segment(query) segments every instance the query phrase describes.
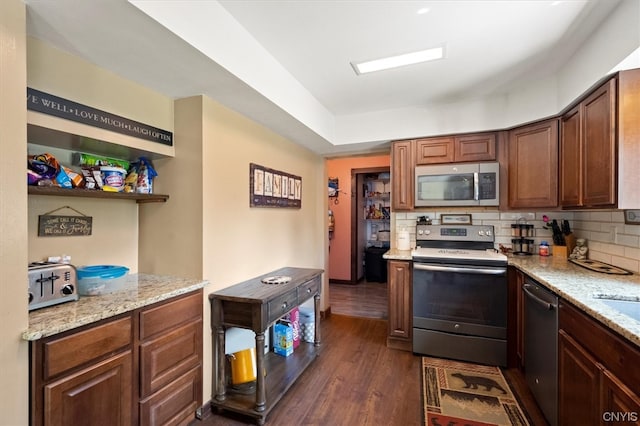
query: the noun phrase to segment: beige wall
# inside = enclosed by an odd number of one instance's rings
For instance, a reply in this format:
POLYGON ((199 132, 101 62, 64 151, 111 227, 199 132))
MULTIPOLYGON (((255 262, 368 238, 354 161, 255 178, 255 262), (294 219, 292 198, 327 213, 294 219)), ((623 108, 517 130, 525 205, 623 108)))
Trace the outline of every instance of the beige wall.
POLYGON ((28 324, 26 289, 27 242, 25 237, 27 232, 27 193, 24 178, 24 161, 26 153, 26 126, 25 95, 26 73, 25 6, 21 0, 0 1, 0 232, 0 342, 0 425, 26 425, 28 421, 28 345, 21 338, 21 334, 28 324))
MULTIPOLYGON (((325 269, 325 205, 324 162, 320 157, 240 115, 205 97, 199 96, 175 101, 176 158, 156 162, 159 173, 173 178, 159 181, 156 190, 172 195, 166 205, 142 207, 140 211, 140 269, 156 273, 184 275, 207 279, 210 283, 205 289, 203 303, 205 318, 203 326, 204 351, 203 398, 207 402, 212 396, 212 373, 213 357, 211 341, 209 293, 284 266, 293 266, 325 269), (302 209, 249 208, 249 162, 301 176, 303 184, 302 209)), ((323 298, 323 309, 328 306, 326 293, 323 298)))
POLYGON ((173 131, 173 100, 132 81, 124 79, 113 73, 68 53, 55 48, 43 41, 30 37, 27 39, 28 45, 27 67, 28 73, 28 86, 70 100, 166 130, 173 131))

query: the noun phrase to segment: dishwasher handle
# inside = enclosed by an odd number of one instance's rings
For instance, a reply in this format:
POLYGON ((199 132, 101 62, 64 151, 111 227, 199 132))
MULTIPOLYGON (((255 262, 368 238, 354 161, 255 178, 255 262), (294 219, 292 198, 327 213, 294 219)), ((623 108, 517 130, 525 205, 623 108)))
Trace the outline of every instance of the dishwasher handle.
POLYGON ((530 288, 534 287, 533 285, 526 283, 522 286, 523 292, 527 295, 529 299, 537 303, 546 309, 550 311, 556 308, 556 305, 554 304, 541 299, 537 296, 531 292, 530 288))

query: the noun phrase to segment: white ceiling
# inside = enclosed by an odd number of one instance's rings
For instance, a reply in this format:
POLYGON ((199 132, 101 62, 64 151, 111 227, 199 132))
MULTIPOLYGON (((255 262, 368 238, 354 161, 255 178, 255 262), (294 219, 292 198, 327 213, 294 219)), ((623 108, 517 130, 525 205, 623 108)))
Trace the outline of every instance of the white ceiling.
POLYGON ((413 123, 384 122, 385 117, 395 117, 406 108, 433 108, 500 95, 554 75, 622 0, 451 0, 447 1, 245 0, 129 0, 27 0, 27 33, 125 77, 176 99, 203 93, 267 126, 286 137, 324 155, 375 150, 385 146, 389 139, 421 136, 413 123), (447 56, 444 60, 358 76, 349 63, 439 46, 444 44, 447 56), (352 123, 369 115, 376 116, 383 131, 358 135, 358 128, 345 131, 344 121, 352 123), (419 9, 427 7, 429 13, 417 14, 419 9))

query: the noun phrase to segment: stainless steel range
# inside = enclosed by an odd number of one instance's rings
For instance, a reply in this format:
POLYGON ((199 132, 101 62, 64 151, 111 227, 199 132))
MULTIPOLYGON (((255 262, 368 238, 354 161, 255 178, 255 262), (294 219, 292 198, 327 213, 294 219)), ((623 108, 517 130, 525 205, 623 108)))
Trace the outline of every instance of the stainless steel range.
POLYGON ((417 248, 412 251, 413 267, 413 353, 500 366, 506 366, 507 350, 507 257, 494 251, 494 227, 489 225, 426 225, 418 224, 416 232, 417 248))

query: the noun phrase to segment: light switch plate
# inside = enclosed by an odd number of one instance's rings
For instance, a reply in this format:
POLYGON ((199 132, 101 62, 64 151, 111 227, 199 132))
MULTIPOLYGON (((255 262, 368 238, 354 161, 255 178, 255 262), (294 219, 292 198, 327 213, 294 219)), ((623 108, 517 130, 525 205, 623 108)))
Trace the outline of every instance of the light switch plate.
POLYGON ((625 222, 627 224, 636 225, 640 225, 640 210, 624 210, 625 222))

